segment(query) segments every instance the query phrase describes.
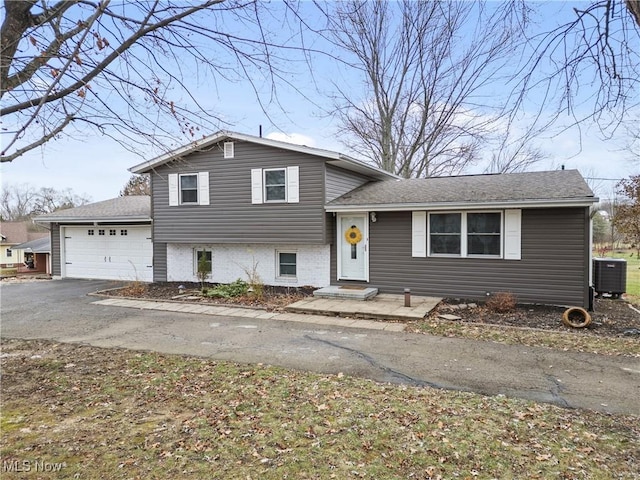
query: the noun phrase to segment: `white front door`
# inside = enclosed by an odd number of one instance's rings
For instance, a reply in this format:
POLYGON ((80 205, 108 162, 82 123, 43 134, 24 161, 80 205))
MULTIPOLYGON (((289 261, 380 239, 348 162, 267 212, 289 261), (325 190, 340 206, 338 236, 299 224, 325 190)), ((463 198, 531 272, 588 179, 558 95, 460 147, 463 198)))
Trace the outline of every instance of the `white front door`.
POLYGON ((338 280, 353 280, 368 281, 368 218, 366 213, 364 214, 339 214, 337 218, 338 226, 337 230, 338 236, 337 243, 338 259, 338 280))

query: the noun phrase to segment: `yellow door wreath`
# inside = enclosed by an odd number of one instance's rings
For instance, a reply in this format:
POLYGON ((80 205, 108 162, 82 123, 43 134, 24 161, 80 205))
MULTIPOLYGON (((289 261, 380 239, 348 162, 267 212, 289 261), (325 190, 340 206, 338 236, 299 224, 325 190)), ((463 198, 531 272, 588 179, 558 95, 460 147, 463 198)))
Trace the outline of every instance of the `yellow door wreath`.
POLYGON ((360 230, 356 225, 352 225, 345 233, 345 238, 348 243, 352 245, 356 245, 358 243, 362 240, 362 234, 360 230))

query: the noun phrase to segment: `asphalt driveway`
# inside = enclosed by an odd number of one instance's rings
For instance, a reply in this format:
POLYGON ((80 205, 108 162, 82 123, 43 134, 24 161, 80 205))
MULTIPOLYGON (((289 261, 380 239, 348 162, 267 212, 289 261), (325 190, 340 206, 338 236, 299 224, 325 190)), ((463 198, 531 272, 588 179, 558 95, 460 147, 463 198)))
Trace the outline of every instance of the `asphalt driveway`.
POLYGON ((389 332, 248 318, 202 315, 186 313, 142 310, 92 304, 96 299, 86 293, 115 286, 114 282, 82 280, 55 280, 26 283, 4 284, 0 287, 1 336, 5 338, 48 339, 63 342, 79 342, 101 347, 117 347, 194 355, 243 363, 264 363, 302 370, 358 375, 380 381, 471 391, 491 395, 500 394, 556 404, 561 406, 640 415, 640 359, 554 351, 550 349, 507 345, 462 339, 446 338, 400 332, 389 332))

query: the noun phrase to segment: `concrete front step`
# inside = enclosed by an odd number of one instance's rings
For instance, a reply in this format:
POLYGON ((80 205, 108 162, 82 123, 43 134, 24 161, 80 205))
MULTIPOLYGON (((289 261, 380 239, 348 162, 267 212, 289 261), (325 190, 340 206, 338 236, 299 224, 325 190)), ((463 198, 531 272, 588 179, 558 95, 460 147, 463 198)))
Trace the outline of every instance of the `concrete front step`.
POLYGON ((322 315, 335 315, 343 317, 399 321, 416 321, 422 319, 438 305, 442 299, 434 297, 426 297, 412 296, 410 307, 404 307, 404 296, 398 295, 381 294, 365 302, 356 300, 340 298, 326 298, 310 297, 294 303, 286 307, 287 311, 299 313, 322 315))
POLYGON ((314 291, 312 296, 322 298, 345 299, 363 301, 368 300, 374 297, 378 294, 378 289, 373 287, 328 286, 314 291))

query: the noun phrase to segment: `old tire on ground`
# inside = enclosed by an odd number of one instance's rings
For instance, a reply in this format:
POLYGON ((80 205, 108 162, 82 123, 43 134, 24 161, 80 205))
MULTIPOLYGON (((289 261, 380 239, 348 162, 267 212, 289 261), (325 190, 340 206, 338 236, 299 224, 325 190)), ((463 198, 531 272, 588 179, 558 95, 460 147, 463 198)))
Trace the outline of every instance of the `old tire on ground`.
POLYGON ((591 322, 591 317, 589 313, 584 309, 580 307, 571 307, 564 311, 562 319, 564 324, 567 326, 575 328, 583 328, 588 326, 591 322))

